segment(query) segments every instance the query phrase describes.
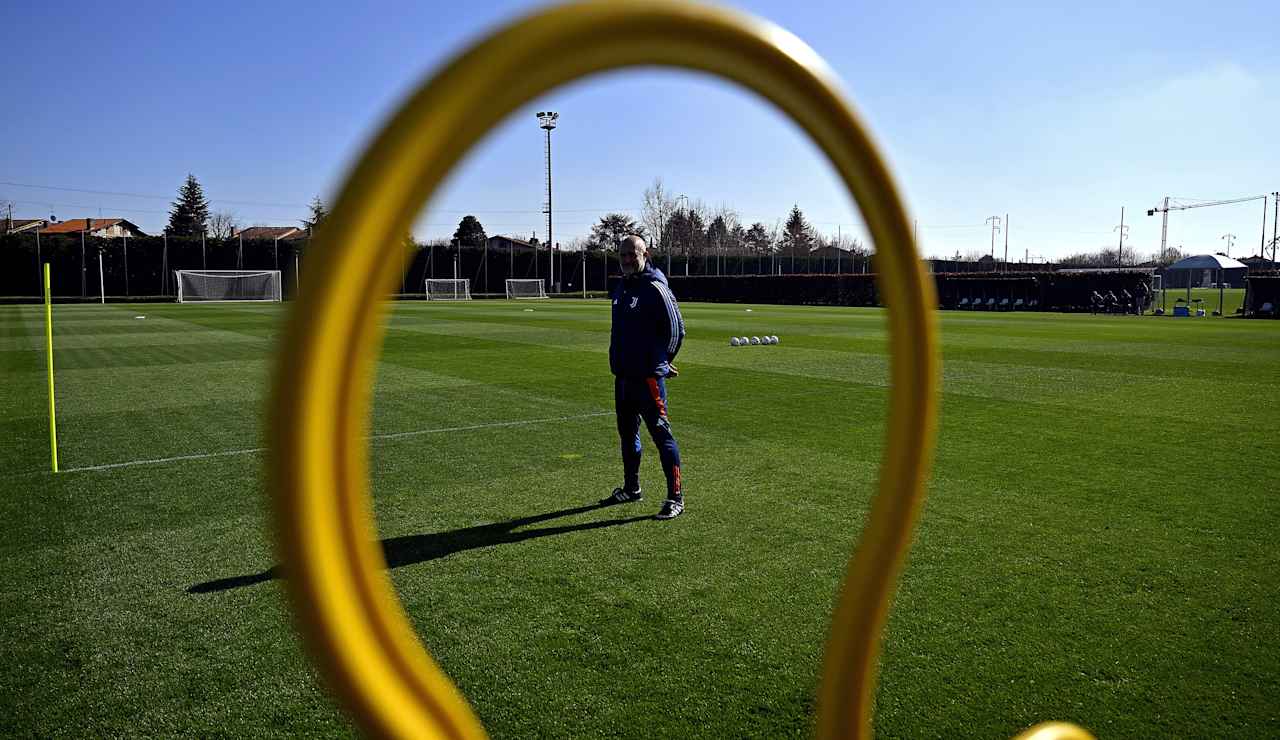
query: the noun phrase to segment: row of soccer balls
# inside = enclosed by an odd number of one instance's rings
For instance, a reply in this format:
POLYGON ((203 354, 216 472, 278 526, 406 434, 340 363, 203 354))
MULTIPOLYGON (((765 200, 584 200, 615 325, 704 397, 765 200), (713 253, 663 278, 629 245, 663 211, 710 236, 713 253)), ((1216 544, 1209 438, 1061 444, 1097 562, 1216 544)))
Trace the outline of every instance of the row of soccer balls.
POLYGON ((775 335, 770 336, 734 337, 730 338, 730 346, 767 345, 775 345, 779 343, 779 338, 775 335))

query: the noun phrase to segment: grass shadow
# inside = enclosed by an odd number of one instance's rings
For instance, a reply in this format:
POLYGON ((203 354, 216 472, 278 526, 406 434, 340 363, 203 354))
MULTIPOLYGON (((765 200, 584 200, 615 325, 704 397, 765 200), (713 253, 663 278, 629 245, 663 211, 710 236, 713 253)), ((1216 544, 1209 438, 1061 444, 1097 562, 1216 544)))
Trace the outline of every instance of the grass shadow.
MULTIPOLYGON (((623 525, 653 519, 653 515, 591 521, 582 523, 521 530, 521 527, 585 513, 607 507, 601 504, 590 504, 516 519, 436 533, 413 535, 383 539, 381 543, 388 568, 395 568, 435 560, 460 552, 556 535, 623 525)), ((274 566, 262 572, 214 580, 190 586, 186 592, 193 594, 211 593, 249 586, 277 579, 281 575, 279 566, 274 566)))

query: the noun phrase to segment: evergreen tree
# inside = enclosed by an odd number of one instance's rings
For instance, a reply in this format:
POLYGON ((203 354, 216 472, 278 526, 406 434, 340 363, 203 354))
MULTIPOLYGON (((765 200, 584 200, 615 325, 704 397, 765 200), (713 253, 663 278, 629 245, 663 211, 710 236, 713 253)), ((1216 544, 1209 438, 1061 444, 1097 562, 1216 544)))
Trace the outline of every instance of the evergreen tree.
POLYGON ((782 242, 785 252, 793 256, 798 254, 806 256, 813 244, 813 237, 812 228, 805 219, 798 205, 794 205, 787 219, 782 236, 782 242))
POLYGON ((706 230, 706 242, 710 247, 718 252, 722 252, 725 248, 729 241, 729 228, 723 216, 717 215, 708 226, 706 230))
POLYGON ((754 252, 761 254, 765 254, 771 252, 773 248, 772 242, 768 231, 763 223, 757 222, 752 224, 745 234, 744 239, 749 248, 754 252))
POLYGON ((634 235, 643 237, 646 229, 624 213, 609 213, 602 217, 598 223, 593 226, 587 242, 587 248, 595 250, 609 250, 614 249, 619 241, 627 236, 634 235))
POLYGON ((186 180, 179 190, 177 199, 172 205, 168 229, 169 233, 178 236, 196 236, 205 232, 209 217, 209 207, 201 186, 193 174, 188 174, 186 180))
POLYGON ((696 209, 676 211, 666 223, 666 233, 663 242, 667 244, 673 253, 688 256, 699 256, 703 253, 706 242, 706 225, 701 212, 696 209))
POLYGON ((310 213, 308 218, 301 221, 304 228, 311 232, 324 221, 328 214, 324 204, 319 196, 315 196, 309 206, 310 213))
POLYGON ((461 246, 468 246, 479 247, 484 245, 487 240, 487 236, 481 223, 472 215, 467 215, 462 218, 453 237, 454 244, 461 246))

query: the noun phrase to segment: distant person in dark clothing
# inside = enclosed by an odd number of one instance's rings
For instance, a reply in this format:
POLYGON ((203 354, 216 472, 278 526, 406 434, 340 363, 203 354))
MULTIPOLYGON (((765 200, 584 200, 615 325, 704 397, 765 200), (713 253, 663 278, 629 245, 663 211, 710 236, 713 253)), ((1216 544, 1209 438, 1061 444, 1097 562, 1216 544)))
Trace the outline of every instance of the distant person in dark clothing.
POLYGON ((1120 312, 1126 314, 1132 311, 1136 313, 1135 308, 1135 303, 1133 295, 1126 289, 1122 289, 1120 296, 1120 312))
POLYGON ((1102 311, 1104 306, 1104 300, 1102 296, 1098 291, 1095 290, 1091 292, 1090 299, 1090 303, 1091 313, 1096 314, 1102 311))
POLYGON ((619 504, 642 500, 639 473, 642 452, 640 425, 642 419, 658 449, 667 485, 666 497, 656 519, 673 519, 684 511, 679 449, 671 430, 667 406, 666 381, 678 375, 673 363, 685 336, 684 322, 665 275, 650 261, 646 243, 640 236, 628 236, 619 242, 619 260, 623 277, 612 290, 612 324, 609 353, 611 370, 615 377, 615 410, 624 470, 624 483, 599 503, 619 504))

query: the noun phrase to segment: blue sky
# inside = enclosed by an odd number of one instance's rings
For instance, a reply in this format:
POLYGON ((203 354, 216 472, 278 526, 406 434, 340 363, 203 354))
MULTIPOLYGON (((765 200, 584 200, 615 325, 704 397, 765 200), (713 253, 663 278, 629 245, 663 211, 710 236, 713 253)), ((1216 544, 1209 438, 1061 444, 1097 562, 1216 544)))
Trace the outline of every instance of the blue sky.
MULTIPOLYGON (((832 65, 885 148, 920 227, 921 248, 929 255, 985 252, 992 238, 984 219, 1009 214, 1009 255, 1056 256, 1114 246, 1122 206, 1131 229, 1125 246, 1152 253, 1159 245, 1161 219, 1144 215, 1164 195, 1216 200, 1280 190, 1280 40, 1280 19, 1262 3, 807 3, 793 1, 737 4, 796 33, 832 65)), ((154 3, 50 3, 24 9, 21 26, 34 32, 10 35, 3 51, 7 84, 0 194, 19 217, 123 216, 155 233, 167 220, 168 203, 188 171, 199 177, 215 210, 234 212, 243 225, 295 223, 313 196, 332 194, 374 130, 426 75, 481 34, 536 4, 511 2, 334 4, 285 2, 208 4, 154 3)), ((419 239, 450 235, 463 212, 477 214, 489 233, 542 233, 543 149, 534 111, 553 108, 562 115, 553 141, 557 242, 582 236, 603 212, 628 209, 638 216, 643 189, 660 176, 668 189, 771 225, 797 203, 822 232, 861 233, 856 210, 820 155, 788 121, 749 94, 716 80, 681 72, 636 70, 585 80, 536 100, 493 131, 456 172, 418 222, 419 239)), ((1257 253, 1262 227, 1262 202, 1171 213, 1170 244, 1196 252, 1221 250, 1223 233, 1237 234, 1233 256, 1257 253)))

